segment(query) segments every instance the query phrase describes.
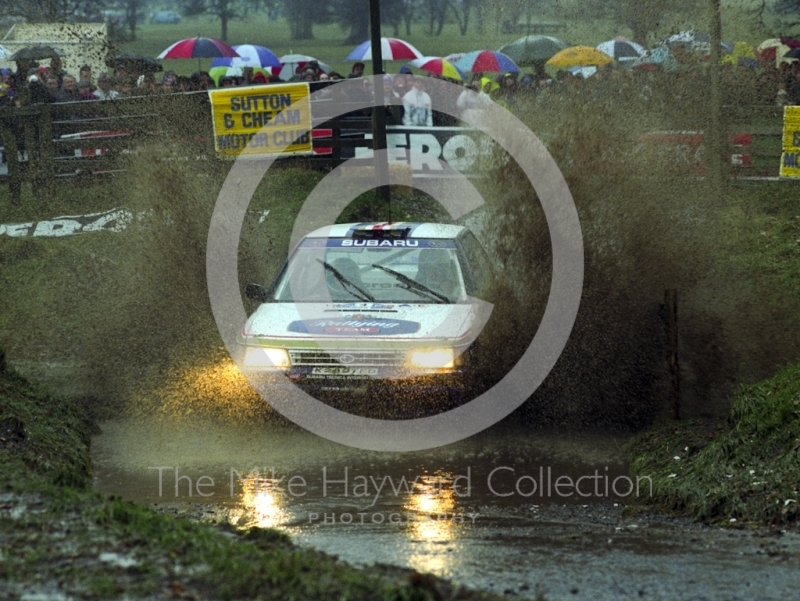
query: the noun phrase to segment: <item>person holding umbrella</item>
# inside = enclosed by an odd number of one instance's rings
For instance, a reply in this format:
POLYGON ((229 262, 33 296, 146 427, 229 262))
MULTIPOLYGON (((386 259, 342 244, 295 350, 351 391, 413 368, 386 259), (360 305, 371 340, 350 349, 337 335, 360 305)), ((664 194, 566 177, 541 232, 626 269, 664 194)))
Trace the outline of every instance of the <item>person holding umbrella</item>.
POLYGON ((362 62, 356 62, 353 66, 350 74, 348 75, 348 79, 355 78, 359 78, 363 76, 365 68, 365 64, 362 62))

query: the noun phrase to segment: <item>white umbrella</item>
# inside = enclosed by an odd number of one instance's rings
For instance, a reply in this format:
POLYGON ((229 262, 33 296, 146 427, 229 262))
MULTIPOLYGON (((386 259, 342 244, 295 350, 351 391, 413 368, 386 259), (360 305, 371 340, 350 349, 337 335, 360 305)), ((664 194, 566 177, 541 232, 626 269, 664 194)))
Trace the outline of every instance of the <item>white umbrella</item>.
POLYGON ((1 45, 0 46, 0 60, 8 60, 11 56, 14 53, 5 47, 1 45))
POLYGON ((295 74, 298 67, 302 68, 308 63, 316 60, 324 73, 329 73, 331 69, 330 66, 317 60, 317 59, 311 56, 299 54, 290 54, 282 56, 279 60, 283 66, 278 75, 282 80, 287 81, 295 74))

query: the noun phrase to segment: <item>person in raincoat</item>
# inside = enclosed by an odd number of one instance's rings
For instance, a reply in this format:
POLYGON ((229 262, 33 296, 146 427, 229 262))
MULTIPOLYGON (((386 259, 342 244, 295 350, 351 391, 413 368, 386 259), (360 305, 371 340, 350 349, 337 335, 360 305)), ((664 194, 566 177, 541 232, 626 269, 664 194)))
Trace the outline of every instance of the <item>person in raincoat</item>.
POLYGON ((413 87, 403 98, 403 125, 409 126, 433 127, 432 102, 430 97, 425 91, 425 77, 416 76, 413 80, 413 87))
POLYGON ((481 77, 481 91, 496 103, 505 108, 508 108, 507 103, 503 97, 501 89, 500 83, 489 77, 481 77))

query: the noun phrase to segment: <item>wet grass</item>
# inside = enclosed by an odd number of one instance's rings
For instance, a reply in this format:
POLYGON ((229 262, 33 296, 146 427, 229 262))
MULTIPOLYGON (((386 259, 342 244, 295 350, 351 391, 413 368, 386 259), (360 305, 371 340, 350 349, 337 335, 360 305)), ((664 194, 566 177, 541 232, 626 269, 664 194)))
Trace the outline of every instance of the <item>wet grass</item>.
POLYGON ((674 423, 663 429, 641 435, 629 443, 628 448, 632 456, 631 473, 640 475, 653 474, 653 498, 648 500, 662 508, 714 523, 797 527, 800 514, 800 381, 800 364, 782 369, 775 377, 740 389, 736 395, 730 417, 726 422, 695 421, 674 423))

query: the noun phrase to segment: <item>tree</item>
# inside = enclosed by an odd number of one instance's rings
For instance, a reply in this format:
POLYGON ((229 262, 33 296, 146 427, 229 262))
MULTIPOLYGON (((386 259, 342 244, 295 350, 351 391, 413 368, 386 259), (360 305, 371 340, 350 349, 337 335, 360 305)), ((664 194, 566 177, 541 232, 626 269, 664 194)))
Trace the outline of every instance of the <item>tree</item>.
POLYGON ((466 35, 469 27, 470 18, 472 10, 475 6, 476 2, 475 0, 450 0, 450 5, 452 9, 459 27, 460 32, 462 36, 466 35))
POLYGON ((646 43, 647 34, 663 28, 670 15, 680 15, 684 19, 689 15, 706 15, 708 11, 706 2, 697 3, 696 0, 617 0, 613 1, 603 0, 583 0, 577 7, 585 17, 606 17, 610 18, 620 25, 626 26, 632 30, 634 40, 640 43, 646 43))
POLYGON ((107 4, 106 0, 3 0, 4 7, 0 11, 0 15, 24 17, 30 22, 39 22, 54 23, 67 21, 73 19, 87 19, 99 13, 107 4))
POLYGON ((183 13, 187 16, 194 16, 204 14, 210 14, 220 19, 221 29, 220 37, 223 41, 227 41, 228 35, 228 25, 231 19, 244 18, 252 10, 256 8, 262 3, 257 0, 183 0, 183 13))
POLYGON ((139 19, 143 16, 146 0, 124 0, 123 4, 123 8, 125 15, 125 24, 128 28, 130 40, 136 40, 136 29, 139 19))
POLYGON ((329 8, 327 0, 283 0, 284 9, 284 13, 289 24, 292 40, 305 40, 314 38, 313 29, 313 24, 329 21, 329 8))
POLYGON ((445 24, 449 4, 449 0, 426 0, 426 6, 428 14, 429 32, 430 35, 440 35, 445 24))
POLYGON ((357 44, 362 42, 369 38, 369 9, 367 0, 332 0, 331 5, 331 9, 334 20, 340 24, 343 29, 349 30, 349 34, 346 40, 346 44, 357 44))
POLYGON ((761 0, 754 11, 763 25, 769 30, 779 33, 794 29, 800 25, 800 0, 761 0))

